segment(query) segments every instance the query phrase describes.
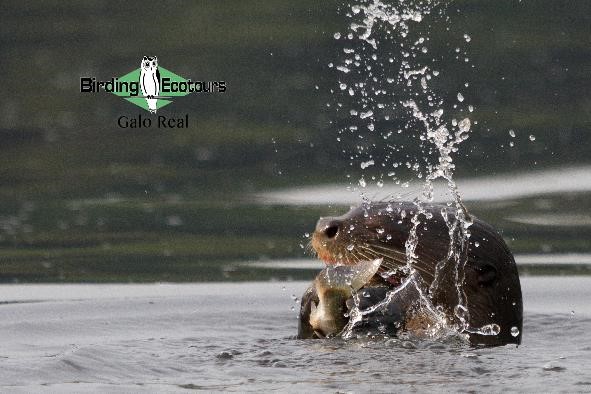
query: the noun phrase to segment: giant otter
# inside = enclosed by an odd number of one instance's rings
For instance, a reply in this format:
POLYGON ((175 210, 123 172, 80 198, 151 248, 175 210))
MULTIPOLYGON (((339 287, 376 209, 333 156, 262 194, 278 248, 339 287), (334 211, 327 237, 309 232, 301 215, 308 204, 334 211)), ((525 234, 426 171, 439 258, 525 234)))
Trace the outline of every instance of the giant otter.
MULTIPOLYGON (((423 204, 416 232, 418 240, 410 273, 408 269, 405 245, 413 226, 412 219, 418 211, 418 205, 410 202, 389 203, 367 203, 351 210, 343 216, 322 218, 318 221, 311 243, 316 253, 329 267, 335 264, 352 265, 380 259, 379 270, 363 287, 359 284, 352 289, 364 293, 365 297, 360 297, 363 308, 379 301, 408 278, 409 274, 415 275, 420 287, 404 289, 395 295, 388 304, 364 321, 368 324, 375 323, 413 332, 419 331, 431 323, 421 321, 423 315, 417 307, 417 301, 422 293, 448 323, 467 335, 471 344, 492 346, 522 342, 522 298, 518 272, 512 255, 504 241, 491 225, 472 217, 466 247, 455 250, 461 254, 458 265, 450 251, 450 236, 463 224, 455 221, 457 209, 443 205, 423 204)), ((347 319, 338 319, 338 327, 332 325, 331 332, 323 332, 318 313, 319 293, 325 293, 325 286, 317 279, 302 297, 298 337, 303 338, 322 337, 343 328, 347 319), (309 319, 312 310, 314 319, 309 319)), ((338 303, 333 309, 346 316, 352 300, 342 296, 332 300, 338 303)))

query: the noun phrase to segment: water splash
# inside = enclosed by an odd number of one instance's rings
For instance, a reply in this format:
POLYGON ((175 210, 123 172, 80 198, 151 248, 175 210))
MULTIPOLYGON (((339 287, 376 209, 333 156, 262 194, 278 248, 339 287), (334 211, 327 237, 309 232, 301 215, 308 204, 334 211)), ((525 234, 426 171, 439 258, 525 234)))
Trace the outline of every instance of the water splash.
MULTIPOLYGON (((458 150, 458 146, 469 137, 474 122, 470 117, 474 109, 465 92, 457 91, 449 103, 443 98, 448 94, 439 94, 432 83, 443 76, 442 71, 435 68, 438 63, 430 54, 430 25, 438 20, 447 20, 445 3, 432 0, 401 1, 393 5, 375 0, 349 6, 345 13, 351 20, 348 33, 335 33, 344 45, 344 56, 334 68, 339 76, 340 89, 334 91, 336 100, 337 124, 344 123, 339 129, 338 142, 344 145, 343 151, 351 158, 351 168, 361 168, 362 176, 346 175, 351 179, 359 179, 350 187, 361 192, 364 203, 370 203, 363 190, 370 182, 382 187, 388 179, 397 185, 409 185, 403 177, 412 174, 423 181, 423 188, 414 201, 416 208, 410 214, 411 228, 405 244, 407 265, 406 270, 419 291, 424 308, 442 325, 450 324, 443 313, 432 304, 431 297, 438 290, 443 272, 450 272, 445 268, 452 263, 457 295, 456 318, 455 327, 458 331, 486 333, 495 331, 494 327, 470 328, 466 294, 462 288, 472 220, 464 206, 453 176, 455 168, 452 157, 458 150), (417 229, 431 218, 424 206, 433 200, 433 182, 439 179, 447 183, 451 199, 443 213, 449 232, 449 247, 446 259, 436 265, 434 282, 428 287, 416 280, 413 266, 417 259, 416 250, 419 240, 417 229), (420 151, 412 151, 416 145, 420 151)), ((350 315, 350 324, 344 333, 351 336, 352 329, 364 316, 365 311, 353 310, 350 315)), ((467 33, 457 39, 465 45, 472 40, 467 33)), ((459 56, 461 50, 458 46, 451 55, 463 63, 459 56)), ((395 201, 398 195, 389 197, 395 201)))

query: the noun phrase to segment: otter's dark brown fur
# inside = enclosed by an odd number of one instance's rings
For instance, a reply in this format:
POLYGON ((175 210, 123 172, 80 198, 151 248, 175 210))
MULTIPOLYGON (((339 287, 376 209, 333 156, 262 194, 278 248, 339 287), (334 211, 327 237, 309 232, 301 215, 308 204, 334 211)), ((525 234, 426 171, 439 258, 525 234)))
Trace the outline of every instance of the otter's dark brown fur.
MULTIPOLYGON (((522 332, 522 298, 518 272, 512 255, 502 238, 492 226, 478 219, 472 218, 472 223, 468 228, 470 235, 467 246, 463 249, 462 264, 458 267, 455 260, 449 258, 450 240, 450 229, 445 219, 450 223, 455 222, 455 209, 443 205, 432 204, 423 206, 425 213, 418 216, 421 222, 417 228, 418 242, 415 252, 417 257, 413 267, 422 280, 425 292, 436 307, 441 308, 450 322, 460 324, 454 309, 458 304, 459 298, 456 286, 456 277, 463 278, 461 289, 469 313, 468 324, 472 330, 493 324, 500 326, 500 332, 496 335, 469 334, 471 344, 498 345, 521 342, 522 332)), ((319 257, 329 264, 334 263, 354 264, 359 261, 383 258, 381 271, 392 271, 406 266, 405 245, 412 227, 411 219, 418 210, 417 204, 407 202, 364 204, 339 217, 320 218, 312 239, 312 245, 319 257)), ((310 305, 316 297, 315 290, 312 286, 302 297, 299 336, 304 338, 313 336, 308 323, 310 305)), ((404 270, 400 270, 386 281, 378 274, 365 288, 370 289, 377 286, 393 288, 405 278, 404 270)), ((394 306, 400 318, 404 319, 405 309, 409 302, 398 298, 399 307, 394 306)))

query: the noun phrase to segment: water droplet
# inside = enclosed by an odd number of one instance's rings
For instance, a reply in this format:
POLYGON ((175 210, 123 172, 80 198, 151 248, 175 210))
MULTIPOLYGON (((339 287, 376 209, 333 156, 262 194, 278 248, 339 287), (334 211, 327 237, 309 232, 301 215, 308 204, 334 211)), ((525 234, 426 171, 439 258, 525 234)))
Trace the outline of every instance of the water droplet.
POLYGON ((471 41, 471 37, 467 34, 464 34, 464 40, 465 38, 466 42, 470 42, 471 41))
POLYGON ((361 187, 364 188, 366 187, 366 182, 364 178, 362 178, 364 177, 360 178, 358 182, 361 187))
POLYGON ((360 165, 361 169, 365 169, 369 167, 374 165, 375 164, 374 160, 368 160, 370 161, 362 162, 360 165))
POLYGON ((374 111, 370 110, 366 112, 361 112, 359 117, 362 119, 363 119, 373 116, 373 112, 374 111))
POLYGON ((478 331, 480 334, 485 335, 498 335, 500 332, 500 326, 497 324, 492 323, 494 324, 489 324, 481 327, 478 331))
POLYGON ((338 38, 339 40, 341 36, 340 32, 336 32, 335 34, 334 32, 334 38, 338 40, 338 38))
POLYGON ((529 138, 530 141, 535 141, 536 139, 537 138, 533 135, 530 135, 529 138))
POLYGON ((515 138, 516 135, 514 130, 512 129, 509 130, 509 135, 513 138, 515 138))
POLYGON ((384 182, 381 180, 380 180, 375 184, 380 188, 382 188, 384 186, 384 182))
POLYGON ((464 95, 463 97, 462 93, 458 93, 457 95, 457 99, 459 102, 463 102, 464 100, 464 95))
POLYGON ((354 245, 353 244, 349 244, 346 248, 348 251, 352 251, 354 249, 354 245))
POLYGON ((476 241, 477 242, 474 242, 475 247, 478 248, 480 245, 480 243, 476 241))
POLYGON ((375 230, 377 231, 376 232, 379 234, 383 234, 385 230, 383 228, 379 228, 375 230))
POLYGON ((471 127, 471 122, 469 118, 466 118, 461 121, 460 121, 458 125, 459 131, 464 133, 469 131, 471 127))
POLYGON ((520 332, 518 328, 516 327, 512 327, 510 331, 510 332, 513 337, 517 337, 518 336, 520 332))
POLYGON ((454 307, 454 312, 455 316, 459 318, 461 321, 465 321, 468 314, 468 312, 467 308, 460 304, 459 304, 454 307))

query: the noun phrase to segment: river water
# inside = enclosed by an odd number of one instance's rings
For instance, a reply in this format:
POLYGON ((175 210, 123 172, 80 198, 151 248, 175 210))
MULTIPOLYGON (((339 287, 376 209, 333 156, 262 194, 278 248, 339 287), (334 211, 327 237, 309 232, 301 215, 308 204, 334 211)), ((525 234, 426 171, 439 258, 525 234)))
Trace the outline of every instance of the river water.
POLYGON ((489 391, 541 391, 591 392, 591 308, 587 302, 591 297, 591 276, 537 277, 522 278, 525 308, 523 345, 476 349, 457 343, 421 342, 376 338, 349 340, 296 340, 297 322, 292 294, 301 295, 307 282, 256 282, 236 284, 26 285, 7 285, 0 288, 2 320, 0 324, 0 390, 15 392, 74 392, 97 391, 122 392, 167 392, 188 390, 255 392, 276 390, 298 392, 489 391))

